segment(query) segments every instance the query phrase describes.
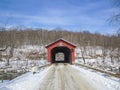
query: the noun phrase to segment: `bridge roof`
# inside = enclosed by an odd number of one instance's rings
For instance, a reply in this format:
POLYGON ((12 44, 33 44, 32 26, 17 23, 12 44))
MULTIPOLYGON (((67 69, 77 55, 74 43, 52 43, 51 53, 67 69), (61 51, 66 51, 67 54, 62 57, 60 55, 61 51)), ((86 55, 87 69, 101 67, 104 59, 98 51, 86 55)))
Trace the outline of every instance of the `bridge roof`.
POLYGON ((76 45, 74 44, 73 44, 70 42, 62 38, 61 38, 57 40, 51 43, 50 43, 44 47, 48 48, 52 45, 53 45, 58 42, 61 41, 62 41, 68 44, 69 45, 73 46, 75 49, 76 45))

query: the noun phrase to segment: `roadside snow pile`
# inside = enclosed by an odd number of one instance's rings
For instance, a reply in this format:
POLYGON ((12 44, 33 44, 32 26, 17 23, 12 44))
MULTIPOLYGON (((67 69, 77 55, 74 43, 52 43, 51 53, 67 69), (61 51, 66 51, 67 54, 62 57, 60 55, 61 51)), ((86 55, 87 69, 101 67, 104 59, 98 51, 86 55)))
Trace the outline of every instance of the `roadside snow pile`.
POLYGON ((42 81, 42 80, 45 76, 47 73, 46 72, 51 68, 48 68, 44 70, 42 68, 39 73, 34 74, 31 72, 25 74, 21 76, 16 78, 13 80, 12 80, 6 84, 4 84, 0 86, 0 90, 39 90, 39 86, 42 81))
POLYGON ((82 73, 84 74, 86 79, 93 81, 96 87, 99 87, 100 84, 103 88, 106 88, 106 90, 120 90, 120 79, 119 78, 109 77, 107 75, 93 71, 94 70, 88 69, 86 70, 85 68, 81 68, 76 66, 71 66, 77 69, 82 73))

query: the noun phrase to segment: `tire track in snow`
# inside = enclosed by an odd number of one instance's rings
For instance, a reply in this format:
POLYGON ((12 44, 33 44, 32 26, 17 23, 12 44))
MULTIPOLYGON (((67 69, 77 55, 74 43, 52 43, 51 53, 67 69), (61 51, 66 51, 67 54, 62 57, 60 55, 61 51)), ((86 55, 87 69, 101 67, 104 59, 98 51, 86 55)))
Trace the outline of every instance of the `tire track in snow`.
POLYGON ((72 65, 67 64, 65 65, 61 63, 56 65, 54 63, 51 67, 51 68, 47 73, 47 74, 44 79, 40 86, 39 90, 96 90, 90 83, 90 82, 83 77, 82 76, 80 73, 82 73, 76 69, 72 67, 70 66, 72 65))
POLYGON ((54 85, 53 79, 54 81, 54 76, 53 76, 55 71, 55 67, 53 66, 51 66, 51 67, 47 73, 47 74, 43 80, 44 82, 41 83, 39 90, 54 90, 53 86, 54 88, 53 84, 54 85))

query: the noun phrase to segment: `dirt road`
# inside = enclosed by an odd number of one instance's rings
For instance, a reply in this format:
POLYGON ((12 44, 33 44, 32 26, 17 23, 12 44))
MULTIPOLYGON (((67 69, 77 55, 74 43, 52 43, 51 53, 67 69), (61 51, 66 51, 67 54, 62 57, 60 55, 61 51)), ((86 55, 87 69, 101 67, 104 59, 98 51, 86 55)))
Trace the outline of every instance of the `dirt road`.
POLYGON ((47 73, 47 74, 44 79, 42 83, 41 82, 39 90, 96 90, 89 80, 85 80, 87 79, 80 74, 82 73, 78 70, 74 68, 70 65, 69 64, 65 64, 59 63, 61 64, 53 64, 50 68, 50 69, 47 73))

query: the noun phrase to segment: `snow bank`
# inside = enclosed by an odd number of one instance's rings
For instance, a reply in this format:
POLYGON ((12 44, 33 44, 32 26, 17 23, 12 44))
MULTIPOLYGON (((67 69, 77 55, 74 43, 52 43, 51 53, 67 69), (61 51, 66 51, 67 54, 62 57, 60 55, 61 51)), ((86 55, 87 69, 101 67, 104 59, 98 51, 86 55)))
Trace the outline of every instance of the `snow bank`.
POLYGON ((44 70, 42 69, 39 73, 33 74, 32 73, 32 72, 27 73, 21 76, 16 78, 5 85, 5 84, 1 86, 0 85, 0 90, 39 90, 39 86, 42 81, 42 80, 45 76, 47 73, 46 72, 51 68, 48 68, 44 70))
POLYGON ((85 78, 91 80, 95 86, 101 88, 101 87, 104 88, 100 90, 120 90, 120 79, 119 78, 109 77, 107 75, 100 73, 98 73, 92 70, 88 69, 86 71, 86 69, 75 66, 71 66, 73 67, 79 70, 81 70, 79 71, 83 73, 85 78))

